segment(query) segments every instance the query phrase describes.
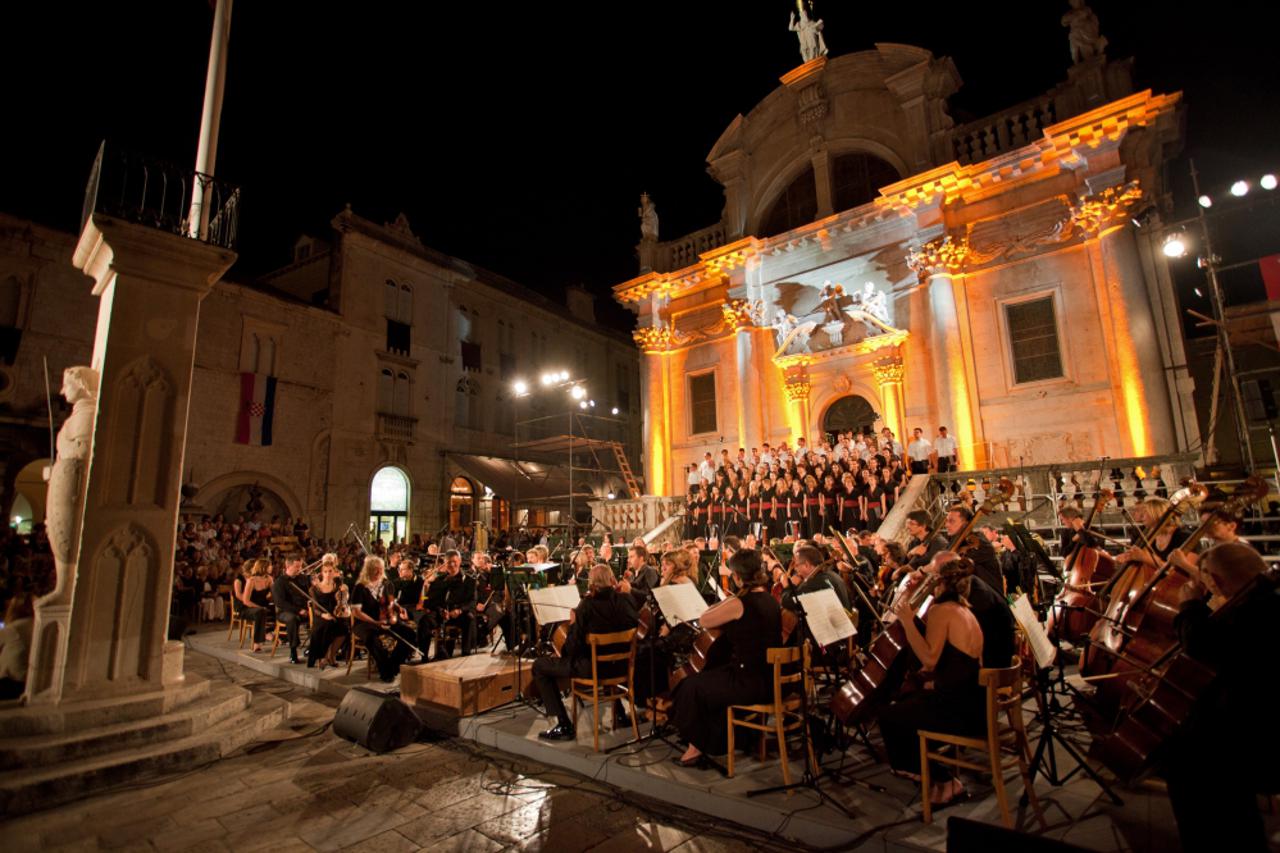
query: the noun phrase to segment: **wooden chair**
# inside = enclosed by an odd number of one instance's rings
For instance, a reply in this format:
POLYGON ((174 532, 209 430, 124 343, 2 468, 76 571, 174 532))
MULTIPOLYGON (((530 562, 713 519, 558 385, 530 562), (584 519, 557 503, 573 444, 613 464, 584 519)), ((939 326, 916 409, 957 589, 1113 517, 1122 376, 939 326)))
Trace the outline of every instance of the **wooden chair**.
POLYGON ((352 614, 349 618, 348 653, 348 659, 346 675, 350 676, 357 647, 365 651, 368 679, 372 681, 374 673, 374 664, 372 656, 364 642, 359 638, 354 629, 356 619, 352 614))
POLYGON ((1005 770, 1017 764, 1027 795, 1035 811, 1042 829, 1047 829, 1047 823, 1029 776, 1030 751, 1023 720, 1022 665, 1020 658, 1015 656, 1010 667, 997 669, 980 669, 978 682, 986 688, 987 733, 985 737, 971 737, 923 730, 919 731, 921 758, 921 782, 924 823, 931 823, 932 809, 929 792, 930 784, 929 761, 937 761, 954 766, 991 773, 1004 824, 1008 828, 1014 828, 1004 781, 1005 770), (960 757, 959 752, 966 749, 984 751, 988 755, 983 764, 960 757), (936 752, 929 749, 929 741, 953 748, 955 754, 936 752), (1003 712, 1006 724, 1000 724, 1003 712))
POLYGON ((810 691, 810 648, 807 642, 801 647, 771 648, 767 650, 767 659, 773 670, 773 702, 764 704, 732 705, 727 709, 728 741, 727 775, 732 778, 734 771, 736 726, 761 731, 761 759, 763 762, 768 732, 776 735, 783 778, 786 785, 791 783, 786 744, 787 733, 800 729, 809 761, 816 767, 816 762, 803 709, 803 698, 800 691, 810 691), (797 671, 784 676, 782 667, 797 663, 801 664, 797 671))
MULTIPOLYGON (((287 632, 287 627, 284 622, 277 617, 274 621, 275 625, 273 636, 272 646, 270 657, 274 656, 280 644, 281 632, 287 632)), ((305 626, 309 635, 313 629, 314 623, 314 615, 312 603, 308 602, 306 614, 303 620, 303 614, 299 613, 300 621, 300 627, 305 626)))
POLYGON ((229 630, 228 632, 227 641, 230 641, 238 625, 240 630, 239 637, 239 646, 243 649, 246 627, 246 622, 241 615, 241 605, 236 597, 233 589, 228 595, 229 630))
MULTIPOLYGON (((573 704, 573 721, 576 730, 579 700, 592 702, 594 714, 593 731, 593 748, 599 752, 600 702, 625 698, 630 700, 634 693, 634 674, 636 647, 635 638, 636 628, 623 631, 605 634, 589 633, 586 638, 591 650, 592 662, 591 679, 571 677, 570 686, 573 704), (627 674, 608 678, 600 678, 599 664, 627 661, 627 674), (614 646, 628 644, 627 651, 608 654, 600 654, 601 646, 614 646)), ((633 706, 631 716, 634 735, 639 738, 637 711, 633 706)))

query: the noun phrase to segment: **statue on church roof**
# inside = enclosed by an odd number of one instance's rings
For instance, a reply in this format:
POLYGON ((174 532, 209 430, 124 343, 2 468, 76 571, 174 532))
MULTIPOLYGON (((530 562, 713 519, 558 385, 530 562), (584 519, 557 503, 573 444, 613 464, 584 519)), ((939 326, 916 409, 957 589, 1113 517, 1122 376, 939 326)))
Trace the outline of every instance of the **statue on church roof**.
POLYGON ((1107 45, 1107 41, 1100 33, 1099 20, 1092 10, 1085 4, 1085 0, 1069 0, 1071 8, 1061 19, 1061 25, 1069 29, 1069 43, 1072 60, 1074 64, 1100 56, 1107 45))
POLYGON ((802 60, 807 63, 821 56, 827 56, 828 50, 822 32, 824 28, 824 20, 810 18, 804 0, 797 0, 798 18, 797 13, 793 12, 790 18, 789 30, 797 34, 802 60))
POLYGON ((647 193, 642 193, 638 212, 641 222, 641 233, 642 241, 647 240, 657 241, 659 224, 655 206, 647 193))

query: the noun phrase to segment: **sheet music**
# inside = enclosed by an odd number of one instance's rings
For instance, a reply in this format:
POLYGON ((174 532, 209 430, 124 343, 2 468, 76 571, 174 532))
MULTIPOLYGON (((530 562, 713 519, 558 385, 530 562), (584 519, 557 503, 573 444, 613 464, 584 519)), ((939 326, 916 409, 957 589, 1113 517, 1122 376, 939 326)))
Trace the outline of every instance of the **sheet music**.
POLYGON ((679 583, 655 587, 652 591, 667 623, 672 626, 699 619, 708 606, 694 584, 679 583))
POLYGON ((856 629, 833 589, 824 588, 814 592, 796 596, 805 614, 806 623, 815 641, 819 646, 826 647, 856 635, 856 629))
POLYGON ((1012 611, 1015 618, 1028 640, 1038 667, 1042 669, 1051 666, 1056 656, 1056 650, 1042 625, 1037 618, 1026 595, 1020 593, 1014 600, 1012 611))
POLYGON ((529 589, 528 594, 535 618, 541 626, 566 621, 570 618, 570 612, 577 607, 581 599, 577 585, 547 587, 542 589, 529 589))

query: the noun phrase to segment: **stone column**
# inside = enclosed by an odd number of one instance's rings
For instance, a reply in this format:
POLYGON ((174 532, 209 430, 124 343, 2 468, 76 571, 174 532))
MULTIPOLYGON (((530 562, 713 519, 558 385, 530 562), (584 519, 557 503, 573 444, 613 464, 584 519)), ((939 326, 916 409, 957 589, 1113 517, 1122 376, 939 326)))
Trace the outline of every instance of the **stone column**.
POLYGON ((661 326, 646 326, 633 332, 633 337, 643 354, 647 366, 641 375, 644 395, 647 402, 644 427, 644 438, 646 449, 647 493, 653 495, 668 495, 678 488, 682 478, 674 477, 671 453, 672 444, 671 423, 671 381, 669 357, 668 353, 678 334, 672 330, 661 326))
POLYGON ((783 367, 784 389, 788 402, 788 422, 792 433, 788 438, 788 444, 794 446, 798 437, 812 438, 809 407, 809 397, 811 388, 807 362, 802 362, 783 367))
POLYGON ((176 529, 200 302, 235 259, 235 253, 177 235, 95 214, 84 226, 72 263, 95 280, 93 293, 101 298, 92 364, 100 380, 91 441, 84 470, 77 540, 68 544, 75 575, 60 586, 65 614, 45 622, 34 639, 27 698, 30 704, 120 698, 155 692, 182 678, 181 643, 166 643, 176 529))
POLYGON ((769 332, 758 328, 764 307, 760 301, 751 302, 746 300, 735 299, 722 304, 722 310, 726 323, 736 330, 735 341, 735 362, 738 393, 736 413, 738 430, 738 446, 749 448, 759 445, 764 439, 763 411, 764 407, 760 376, 758 372, 759 356, 757 351, 762 342, 756 339, 761 331, 769 332))
POLYGON ((873 363, 872 370, 880 391, 884 410, 882 414, 884 422, 904 445, 907 443, 905 417, 905 399, 903 384, 905 369, 901 355, 884 356, 873 363))

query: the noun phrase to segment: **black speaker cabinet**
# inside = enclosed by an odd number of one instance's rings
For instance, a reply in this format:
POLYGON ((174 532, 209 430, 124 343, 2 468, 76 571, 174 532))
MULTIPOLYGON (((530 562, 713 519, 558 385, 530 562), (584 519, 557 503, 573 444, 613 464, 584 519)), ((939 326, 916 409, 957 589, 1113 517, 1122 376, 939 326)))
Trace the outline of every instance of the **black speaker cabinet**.
POLYGON ((1000 825, 975 821, 952 816, 947 822, 946 853, 1088 853, 1087 849, 1068 843, 1006 828, 1000 825))
POLYGON ((397 749, 415 741, 420 731, 420 722, 414 712, 397 697, 358 686, 347 693, 337 711, 333 725, 334 733, 378 754, 397 749))

